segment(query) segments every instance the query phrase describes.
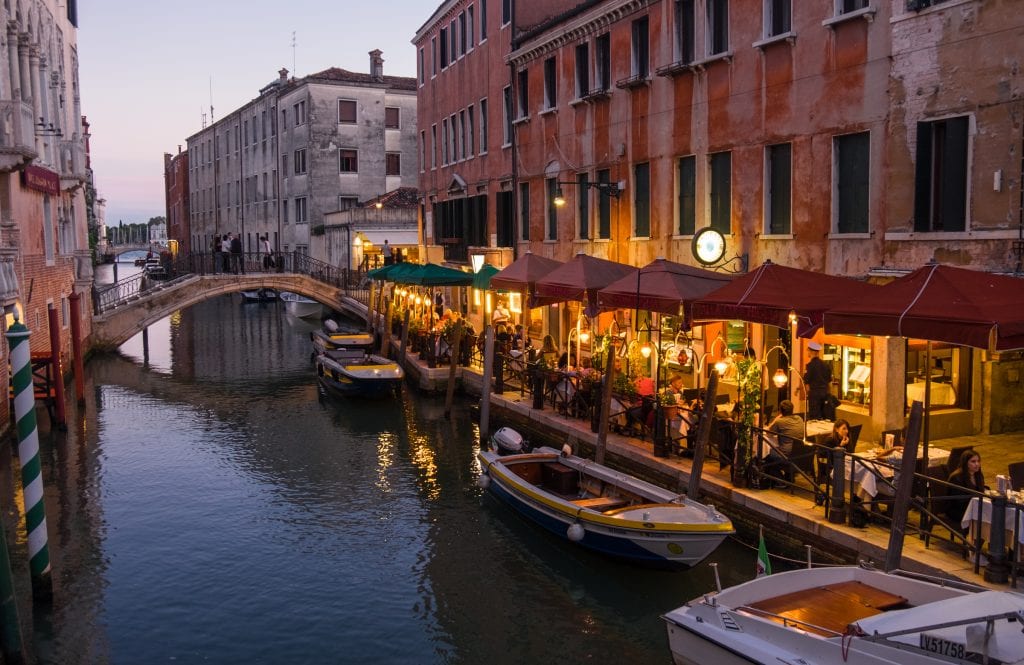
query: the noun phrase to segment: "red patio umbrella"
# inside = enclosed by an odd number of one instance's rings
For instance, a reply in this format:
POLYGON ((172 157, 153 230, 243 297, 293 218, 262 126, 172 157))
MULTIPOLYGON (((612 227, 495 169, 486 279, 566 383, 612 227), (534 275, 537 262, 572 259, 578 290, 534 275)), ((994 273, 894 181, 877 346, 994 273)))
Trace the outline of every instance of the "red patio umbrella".
POLYGON ((587 316, 595 316, 598 311, 598 291, 619 279, 631 275, 635 277, 637 271, 635 267, 579 253, 570 261, 553 270, 536 282, 536 304, 546 305, 569 301, 587 301, 587 307, 585 312, 587 316))
POLYGON ((691 303, 726 285, 734 279, 733 275, 710 271, 659 258, 640 269, 638 274, 626 276, 612 283, 598 292, 598 306, 602 309, 624 308, 654 311, 671 315, 680 315, 680 308, 684 308, 685 318, 688 324, 691 303))
POLYGON ((850 278, 782 266, 768 261, 752 272, 737 278, 729 284, 694 302, 691 308, 691 320, 696 321, 739 320, 785 328, 790 327, 789 316, 792 311, 797 317, 797 334, 801 337, 810 337, 822 324, 825 311, 878 288, 872 285, 850 278))
POLYGON ((848 305, 838 305, 825 313, 826 332, 837 333, 900 336, 1001 351, 1024 348, 1024 279, 935 264, 929 264, 872 291, 870 295, 848 305))
POLYGON ((562 262, 533 254, 529 251, 490 278, 490 289, 496 290, 520 292, 528 296, 533 294, 535 283, 549 273, 563 264, 562 262))

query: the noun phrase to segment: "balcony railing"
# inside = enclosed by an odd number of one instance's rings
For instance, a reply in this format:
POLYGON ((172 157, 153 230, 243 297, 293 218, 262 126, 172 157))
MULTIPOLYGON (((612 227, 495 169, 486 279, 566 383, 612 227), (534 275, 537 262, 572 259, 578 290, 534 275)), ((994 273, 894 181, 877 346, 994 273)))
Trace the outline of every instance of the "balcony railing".
POLYGON ((87 178, 85 163, 85 149, 82 140, 61 140, 59 144, 60 154, 59 158, 61 183, 62 189, 67 189, 85 182, 87 178))
POLYGON ((31 106, 21 101, 9 100, 0 100, 0 173, 17 169, 22 163, 30 161, 38 156, 35 145, 35 137, 33 119, 33 112, 31 106))

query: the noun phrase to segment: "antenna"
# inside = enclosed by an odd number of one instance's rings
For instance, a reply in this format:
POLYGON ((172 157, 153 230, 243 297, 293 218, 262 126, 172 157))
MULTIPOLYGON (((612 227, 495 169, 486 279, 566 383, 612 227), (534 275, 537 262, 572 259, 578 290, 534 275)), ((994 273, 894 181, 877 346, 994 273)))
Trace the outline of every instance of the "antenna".
POLYGON ((296 37, 296 33, 297 32, 293 31, 291 44, 293 52, 293 67, 292 71, 293 73, 293 77, 297 77, 296 66, 296 48, 297 44, 296 37))
POLYGON ((214 110, 212 92, 212 74, 209 78, 209 86, 210 108, 210 121, 212 125, 214 122, 214 110))

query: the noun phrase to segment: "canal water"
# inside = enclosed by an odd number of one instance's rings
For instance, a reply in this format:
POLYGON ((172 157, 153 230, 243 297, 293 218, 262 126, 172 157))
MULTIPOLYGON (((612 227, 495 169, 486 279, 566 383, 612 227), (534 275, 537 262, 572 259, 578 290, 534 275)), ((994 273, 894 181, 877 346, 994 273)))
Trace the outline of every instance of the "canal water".
MULTIPOLYGON (((118 353, 89 361, 87 407, 73 414, 69 433, 43 436, 55 590, 53 612, 35 617, 33 638, 41 663, 96 663, 671 663, 660 614, 714 587, 713 571, 705 564, 689 572, 647 570, 596 556, 547 535, 486 496, 477 486, 477 428, 464 397, 446 421, 441 399, 419 395, 407 386, 401 398, 382 401, 320 399, 310 359, 309 324, 289 317, 279 304, 243 304, 238 296, 223 296, 177 313, 150 329, 148 356, 137 336, 118 353)), ((755 554, 729 539, 713 556, 726 586, 752 577, 755 554)))

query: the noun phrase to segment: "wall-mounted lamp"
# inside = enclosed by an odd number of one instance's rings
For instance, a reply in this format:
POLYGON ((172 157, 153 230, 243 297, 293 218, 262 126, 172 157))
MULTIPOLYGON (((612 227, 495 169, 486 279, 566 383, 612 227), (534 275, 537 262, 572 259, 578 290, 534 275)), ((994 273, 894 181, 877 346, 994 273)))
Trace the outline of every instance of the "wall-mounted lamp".
MULTIPOLYGON (((614 198, 619 198, 622 192, 625 188, 625 181, 619 181, 615 183, 591 182, 587 181, 584 185, 588 188, 593 188, 614 198)), ((579 186, 584 183, 569 181, 571 182, 558 182, 554 195, 553 202, 557 207, 563 207, 566 203, 561 186, 579 186)))
POLYGON ((383 208, 384 206, 382 201, 378 200, 374 203, 374 207, 379 210, 383 208))

